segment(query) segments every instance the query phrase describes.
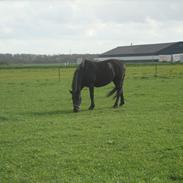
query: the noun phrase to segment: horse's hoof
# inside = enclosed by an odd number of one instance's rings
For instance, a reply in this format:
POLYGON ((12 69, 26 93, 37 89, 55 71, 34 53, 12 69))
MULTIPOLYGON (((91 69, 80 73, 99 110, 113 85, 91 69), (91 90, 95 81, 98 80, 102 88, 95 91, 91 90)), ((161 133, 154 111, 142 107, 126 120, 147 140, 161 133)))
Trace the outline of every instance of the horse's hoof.
POLYGON ((114 105, 113 108, 118 108, 118 105, 114 105))
POLYGON ((74 112, 76 113, 80 111, 80 109, 73 109, 73 113, 74 112))
POLYGON ((89 105, 91 106, 87 109, 89 110, 93 110, 95 106, 96 105, 89 105))
POLYGON ((94 107, 90 107, 87 109, 92 110, 94 109, 94 107))

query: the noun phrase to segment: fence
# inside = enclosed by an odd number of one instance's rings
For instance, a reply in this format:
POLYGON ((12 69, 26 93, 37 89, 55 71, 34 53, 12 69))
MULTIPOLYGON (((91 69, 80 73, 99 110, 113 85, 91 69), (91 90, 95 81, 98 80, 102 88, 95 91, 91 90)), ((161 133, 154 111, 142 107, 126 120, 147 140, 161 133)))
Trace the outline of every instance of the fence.
POLYGON ((163 63, 156 62, 152 63, 135 63, 137 64, 132 63, 128 63, 126 64, 127 68, 127 75, 131 77, 166 77, 173 77, 179 75, 183 75, 183 64, 179 63, 163 63))
MULTIPOLYGON (((38 80, 42 79, 51 80, 49 79, 61 81, 64 79, 68 78, 72 78, 73 74, 74 71, 76 66, 74 65, 70 66, 50 65, 41 65, 37 66, 33 65, 35 66, 26 66, 22 67, 18 66, 8 67, 0 67, 0 80, 9 80, 7 79, 16 80, 14 79, 21 80, 38 80)), ((137 64, 126 64, 127 72, 126 76, 129 77, 166 77, 183 76, 183 64, 161 64, 157 63, 143 64, 139 63, 137 64)))

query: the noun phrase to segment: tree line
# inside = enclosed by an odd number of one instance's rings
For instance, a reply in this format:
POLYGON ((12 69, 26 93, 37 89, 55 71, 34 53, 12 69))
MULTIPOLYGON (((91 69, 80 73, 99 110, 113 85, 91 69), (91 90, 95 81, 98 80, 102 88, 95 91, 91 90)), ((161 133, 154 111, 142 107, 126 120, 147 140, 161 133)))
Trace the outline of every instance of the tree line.
POLYGON ((8 65, 9 64, 76 64, 78 60, 79 61, 81 61, 83 59, 88 59, 92 60, 98 56, 97 54, 68 54, 50 55, 44 55, 26 54, 0 54, 0 64, 4 64, 8 65))

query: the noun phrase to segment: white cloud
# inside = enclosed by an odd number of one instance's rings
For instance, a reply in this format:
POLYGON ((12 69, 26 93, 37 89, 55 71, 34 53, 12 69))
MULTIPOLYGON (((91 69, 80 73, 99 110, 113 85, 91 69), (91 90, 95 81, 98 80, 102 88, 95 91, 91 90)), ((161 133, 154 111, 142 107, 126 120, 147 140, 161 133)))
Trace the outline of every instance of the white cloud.
POLYGON ((48 1, 39 0, 5 1, 0 1, 0 52, 15 52, 38 53, 46 53, 50 54, 59 53, 66 53, 70 49, 74 53, 83 53, 88 52, 95 53, 99 53, 120 45, 126 45, 132 43, 144 43, 178 41, 182 39, 183 27, 182 8, 183 10, 183 1, 177 0, 172 1, 168 0, 99 0, 67 0, 60 1, 56 0, 48 1))

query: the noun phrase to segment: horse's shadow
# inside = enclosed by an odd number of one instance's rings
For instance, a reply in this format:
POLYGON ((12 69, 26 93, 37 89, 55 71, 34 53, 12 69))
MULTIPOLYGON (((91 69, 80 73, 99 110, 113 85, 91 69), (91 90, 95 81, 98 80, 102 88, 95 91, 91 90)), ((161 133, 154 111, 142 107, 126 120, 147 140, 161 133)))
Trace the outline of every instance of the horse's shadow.
POLYGON ((25 115, 38 116, 51 116, 60 115, 64 115, 75 114, 84 113, 90 110, 86 109, 83 109, 80 111, 76 113, 75 111, 74 113, 72 109, 65 109, 67 110, 62 110, 48 111, 42 111, 28 112, 24 113, 25 115))
POLYGON ((87 114, 92 112, 96 112, 94 111, 98 112, 107 110, 111 109, 112 110, 116 110, 118 109, 114 109, 110 106, 111 107, 108 106, 104 107, 98 107, 97 109, 91 110, 86 109, 88 108, 80 109, 82 110, 76 113, 75 111, 74 113, 72 109, 57 110, 51 111, 39 111, 27 112, 23 113, 24 115, 39 116, 49 116, 62 115, 77 114, 82 114, 86 113, 87 114))
POLYGON ((48 116, 61 115, 72 114, 73 113, 72 110, 68 110, 70 109, 66 110, 62 110, 48 111, 41 111, 27 112, 23 114, 34 116, 48 116))

